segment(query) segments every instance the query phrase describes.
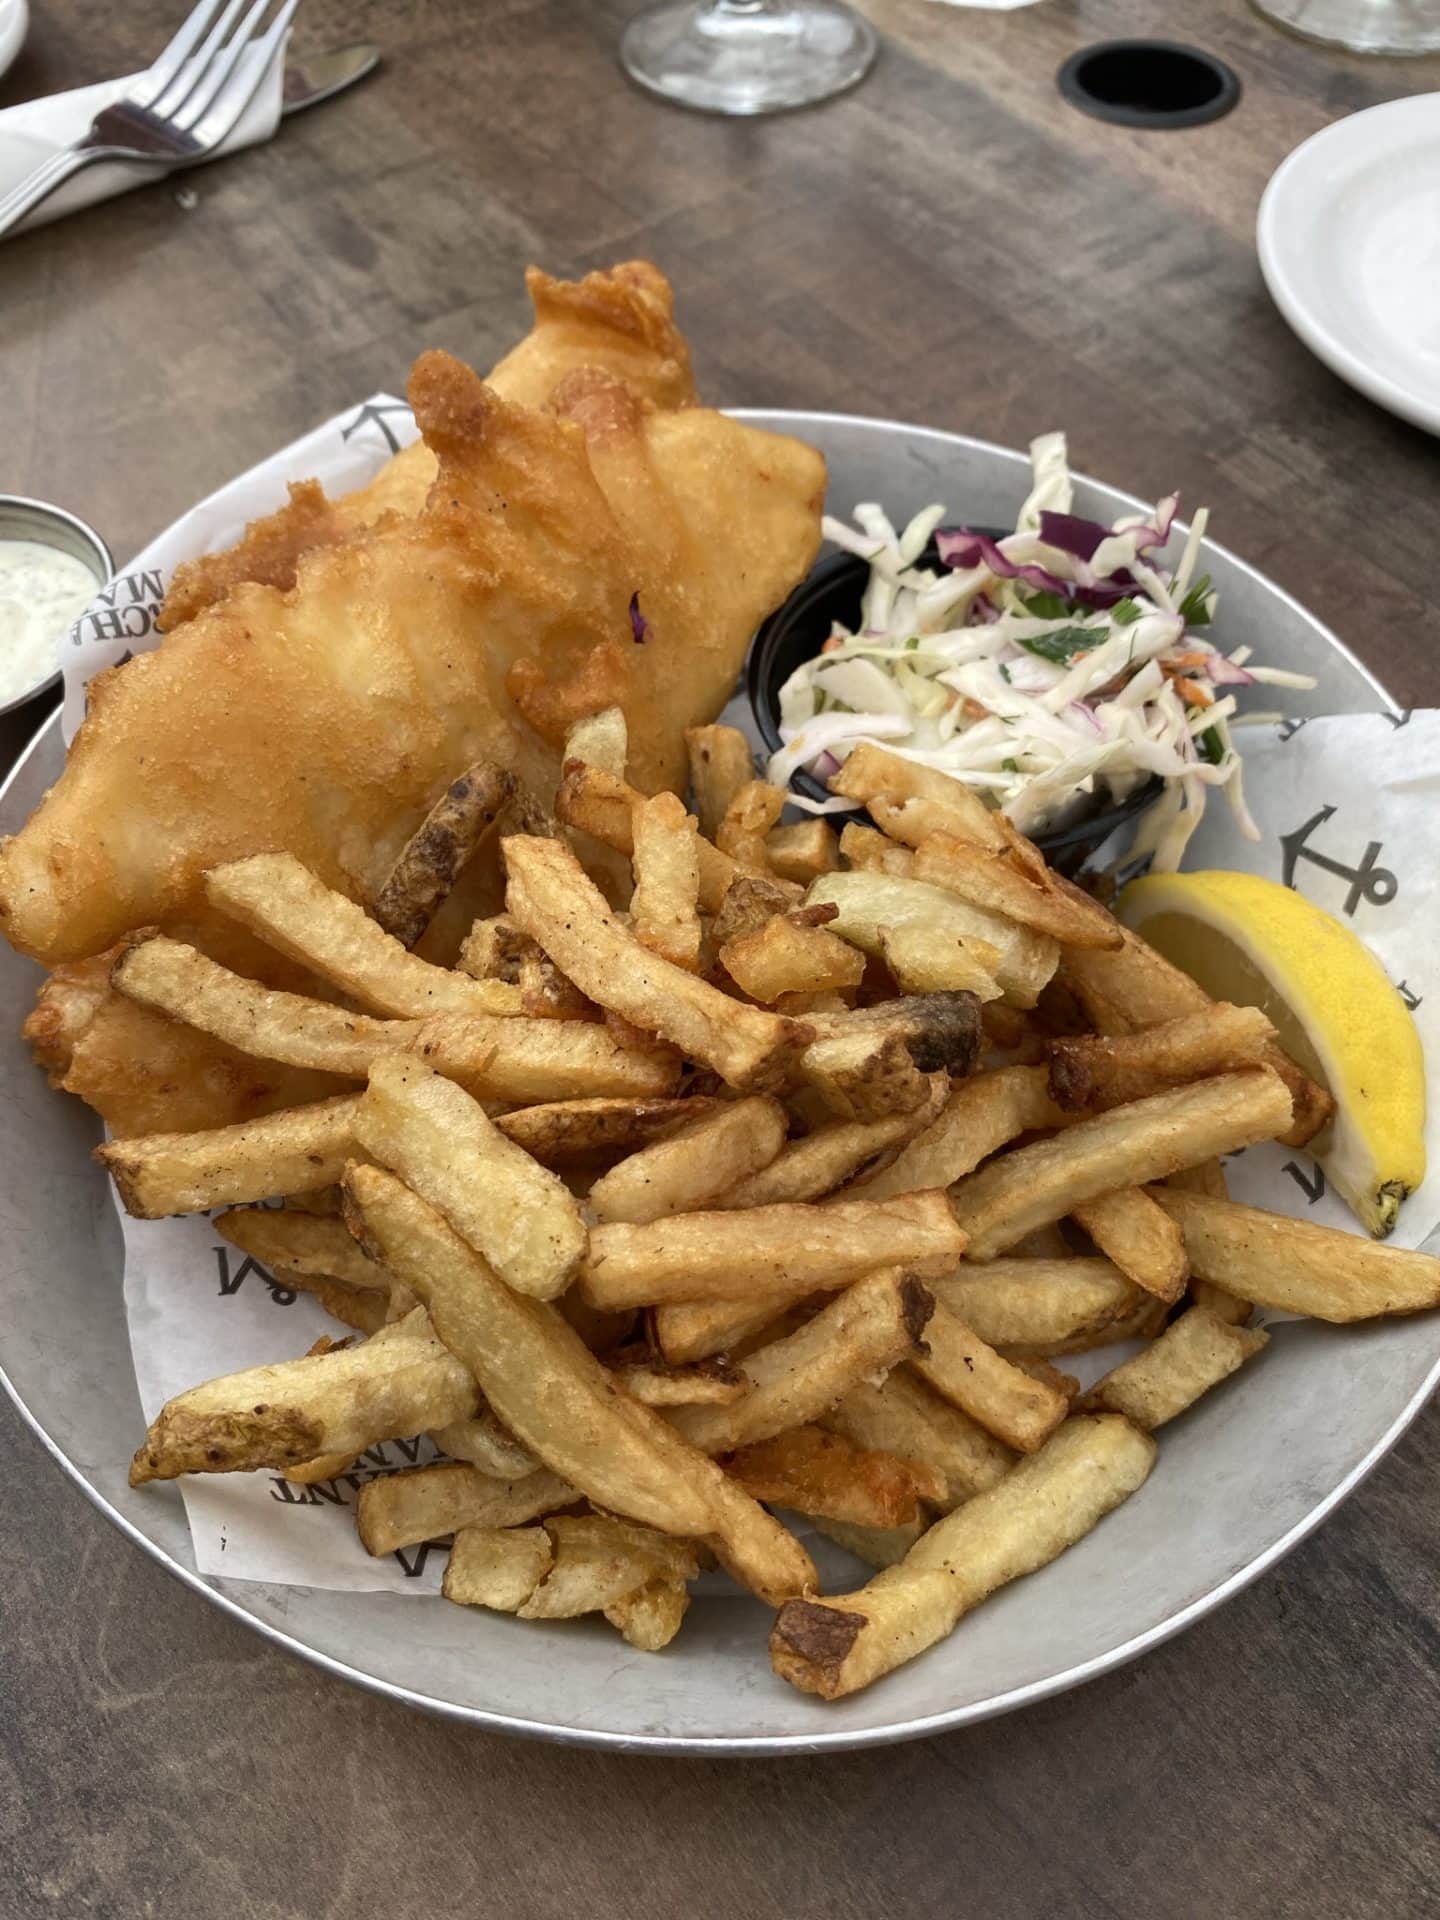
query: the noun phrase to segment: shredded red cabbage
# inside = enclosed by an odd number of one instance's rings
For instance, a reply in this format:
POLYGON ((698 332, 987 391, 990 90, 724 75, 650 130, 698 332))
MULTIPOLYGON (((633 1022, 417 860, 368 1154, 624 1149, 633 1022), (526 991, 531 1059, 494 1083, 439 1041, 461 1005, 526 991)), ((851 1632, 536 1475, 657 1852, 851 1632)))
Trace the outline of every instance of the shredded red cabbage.
MULTIPOLYGON (((1134 592, 1136 583, 1128 571, 1123 569, 1107 579, 1087 586, 1061 578, 1038 563, 1012 561, 992 537, 963 528, 937 530, 935 539, 938 557, 945 567, 968 569, 982 564, 999 577, 1019 580, 1042 591, 1053 593, 1069 604, 1104 610, 1134 592)), ((1108 529, 1099 529, 1104 537, 1109 537, 1108 529)))
POLYGON ((638 592, 633 593, 629 605, 629 612, 633 636, 636 643, 644 643, 648 638, 649 624, 640 610, 638 592))

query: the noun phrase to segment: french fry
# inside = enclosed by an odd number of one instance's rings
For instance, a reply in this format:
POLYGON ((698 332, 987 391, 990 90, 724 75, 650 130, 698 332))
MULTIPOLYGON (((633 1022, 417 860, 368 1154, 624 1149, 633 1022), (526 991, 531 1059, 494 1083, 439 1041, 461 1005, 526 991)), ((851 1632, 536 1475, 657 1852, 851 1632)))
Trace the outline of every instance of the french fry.
POLYGON ((865 804, 886 834, 914 848, 933 833, 949 834, 999 852, 1006 843, 996 817, 978 796, 956 779, 874 745, 863 744, 853 749, 838 772, 827 781, 831 791, 865 804))
POLYGON ((101 1145, 93 1156, 110 1171, 126 1210, 137 1218, 156 1218, 261 1200, 273 1195, 291 1195, 337 1180, 357 1150, 354 1128, 360 1096, 344 1095, 256 1120, 205 1132, 137 1136, 101 1145))
POLYGON ((1163 1183, 1167 1186, 1203 1194, 1211 1198, 1229 1199, 1229 1190, 1223 1164, 1218 1158, 1200 1163, 1192 1168, 1182 1169, 1167 1177, 1163 1183))
POLYGON ((631 1361, 612 1355, 611 1364, 616 1380, 623 1390, 647 1406, 670 1407, 703 1404, 727 1404, 743 1396, 749 1384, 736 1366, 711 1358, 691 1366, 673 1367, 647 1359, 631 1361))
POLYGON ((1051 1094, 1066 1109, 1109 1107, 1141 1098, 1169 1083, 1178 1083, 1261 1063, 1275 1031, 1261 1010, 1218 1003, 1205 1009, 1131 1034, 1066 1036, 1048 1042, 1051 1094))
POLYGON ((448 786, 402 849, 376 897, 372 911, 375 921, 407 949, 414 946, 515 789, 514 776, 480 759, 448 786))
POLYGON ((806 1516, 822 1534, 866 1564, 878 1570, 895 1564, 902 1559, 926 1529, 927 1520, 919 1517, 907 1524, 892 1528, 862 1526, 821 1515, 810 1514, 806 1516))
POLYGON ((465 1525, 456 1530, 450 1557, 442 1578, 442 1596, 453 1603, 515 1614, 548 1573, 555 1559, 551 1535, 541 1526, 506 1527, 494 1525, 465 1525))
POLYGON ((483 1096, 518 1101, 540 1101, 555 1095, 671 1092, 678 1080, 679 1062, 666 1050, 622 1046, 600 1026, 584 1022, 442 1014, 423 1020, 380 1020, 300 996, 269 990, 230 972, 183 943, 158 935, 126 951, 111 974, 119 991, 247 1051, 295 1065, 318 1067, 354 1078, 365 1077, 372 1062, 386 1053, 413 1052, 483 1096))
POLYGON ((500 1131, 544 1165, 563 1166, 636 1151, 657 1140, 667 1138, 721 1105, 713 1098, 692 1096, 685 1098, 606 1097, 556 1101, 523 1108, 498 1116, 496 1123, 500 1131))
POLYGON ((743 992, 755 1000, 771 1005, 787 993, 826 993, 858 987, 865 971, 865 958, 857 949, 826 930, 825 926, 808 917, 828 909, 801 909, 794 913, 772 915, 759 930, 729 941, 719 951, 719 961, 743 992))
MULTIPOLYGON (((1124 1035, 1189 1015, 1206 1015, 1212 1004, 1202 988, 1131 931, 1124 929, 1124 945, 1110 952, 1068 950, 1059 974, 1063 983, 1075 994, 1093 1027, 1101 1034, 1124 1035)), ((1331 1096, 1274 1043, 1266 1049, 1265 1063, 1285 1081, 1292 1098, 1292 1117, 1282 1140, 1289 1145, 1302 1145, 1324 1126, 1335 1110, 1331 1096)))
POLYGON ((558 1516, 544 1523, 554 1547, 553 1562, 540 1583, 517 1610, 519 1617, 533 1619, 571 1618, 610 1607, 656 1579, 681 1586, 700 1572, 695 1552, 689 1543, 608 1515, 558 1516))
POLYGON ((597 1221, 645 1223, 670 1214, 697 1212, 770 1163, 783 1146, 788 1122, 783 1106, 770 1096, 759 1095, 719 1104, 678 1132, 620 1162, 593 1184, 587 1199, 597 1221))
POLYGON ((861 1446, 887 1451, 938 1473, 945 1485, 943 1497, 933 1503, 946 1512, 998 1483, 1012 1469, 1018 1455, 905 1367, 897 1367, 882 1383, 862 1382, 849 1390, 823 1422, 861 1446))
POLYGON ((1177 1416, 1269 1343, 1266 1332, 1232 1325, 1198 1304, 1185 1311, 1149 1346, 1102 1378, 1084 1399, 1086 1409, 1119 1412, 1144 1431, 1152 1431, 1177 1416))
POLYGON ((672 1095, 680 1081, 680 1060, 670 1048, 633 1035, 620 1039, 603 1024, 570 1019, 516 1017, 487 1023, 470 1016, 438 1016, 421 1024, 419 1033, 407 1048, 478 1097, 525 1104, 622 1095, 637 1097, 672 1095))
POLYGON ((169 1400, 153 1422, 130 1468, 132 1486, 191 1472, 227 1472, 298 1465, 324 1454, 357 1454, 380 1441, 411 1435, 473 1414, 477 1400, 474 1378, 441 1344, 421 1312, 385 1328, 361 1344, 219 1377, 169 1400))
POLYGON ((599 1011, 569 982, 534 940, 516 927, 507 914, 476 920, 461 944, 456 966, 477 980, 506 982, 518 992, 519 1011, 532 1017, 565 1019, 592 1018, 599 1011))
POLYGON ((384 1170, 360 1166, 347 1173, 347 1190, 362 1225, 385 1261, 425 1301, 437 1332, 464 1360, 494 1411, 523 1444, 599 1506, 667 1532, 709 1540, 722 1564, 763 1598, 784 1597, 812 1587, 815 1571, 799 1543, 654 1412, 619 1392, 612 1379, 552 1306, 511 1292, 430 1207, 384 1170))
POLYGON ((430 1437, 439 1449, 455 1461, 467 1463, 492 1478, 508 1481, 524 1479, 540 1470, 540 1462, 508 1432, 490 1409, 481 1402, 472 1417, 430 1430, 430 1437))
POLYGON ((812 818, 795 824, 774 827, 766 837, 765 846, 769 868, 782 879, 804 886, 823 873, 836 870, 839 865, 839 844, 833 828, 824 819, 812 818))
POLYGON ((1196 1082, 1081 1121, 1052 1138, 1017 1148, 962 1181, 951 1194, 956 1213, 969 1238, 969 1258, 992 1259, 1027 1233, 1112 1189, 1117 1166, 1136 1184, 1159 1178, 1183 1165, 1274 1138, 1289 1123, 1289 1091, 1269 1069, 1253 1069, 1196 1082))
POLYGON ((805 896, 805 905, 834 904, 839 910, 830 930, 870 954, 884 958, 884 935, 917 924, 965 939, 982 939, 1000 955, 993 973, 1007 1000, 1018 1007, 1031 1007, 1056 968, 1060 949, 1052 939, 977 907, 939 886, 872 870, 826 874, 812 883, 805 896))
POLYGON ((879 1003, 828 1014, 816 1014, 811 1021, 819 1040, 867 1032, 900 1035, 921 1074, 940 1072, 958 1076, 969 1075, 978 1059, 982 1044, 981 1018, 975 997, 966 992, 946 991, 901 996, 879 1003))
POLYGON ((521 1012, 519 991, 497 980, 480 980, 433 965, 416 956, 352 900, 325 885, 293 855, 259 854, 209 870, 204 881, 209 903, 287 956, 301 963, 363 1005, 383 1015, 419 1020, 440 1012, 502 1016, 521 1012))
POLYGON ((905 926, 879 929, 880 952, 901 990, 907 993, 962 990, 974 993, 982 1001, 999 1000, 1003 992, 994 973, 1001 959, 999 948, 977 937, 963 937, 951 930, 916 923, 905 926))
POLYGON ((742 866, 764 873, 769 871, 766 837, 779 821, 786 799, 784 792, 762 780, 751 779, 734 794, 715 833, 715 841, 720 850, 742 866))
POLYGON ((220 1237, 269 1268, 291 1275, 320 1276, 340 1281, 351 1288, 389 1293, 390 1275, 365 1256, 339 1218, 256 1206, 223 1212, 213 1223, 220 1237))
POLYGON ((982 1339, 1009 1356, 1068 1354, 1111 1343, 1117 1323, 1124 1325, 1149 1298, 1108 1261, 1101 1259, 1005 1259, 973 1266, 963 1263, 954 1274, 928 1282, 938 1299, 969 1323, 982 1339))
POLYGON ((913 877, 914 851, 890 839, 875 828, 852 821, 843 826, 840 837, 840 852, 852 869, 886 874, 901 878, 913 877))
POLYGON ((1051 1562, 1145 1482, 1154 1458, 1155 1442, 1117 1415, 1086 1415, 1069 1419, 1040 1452, 1029 1457, 998 1485, 930 1527, 901 1562, 879 1574, 860 1592, 818 1600, 795 1600, 782 1608, 770 1639, 774 1670, 801 1690, 832 1700, 855 1692, 944 1638, 963 1616, 1000 1587, 1051 1562))
POLYGON ((563 754, 563 761, 578 760, 622 781, 626 778, 628 751, 628 728, 623 708, 613 706, 585 716, 575 722, 566 735, 563 754))
POLYGON ((283 1469, 281 1477, 291 1484, 310 1485, 332 1481, 349 1471, 353 1466, 357 1456, 341 1453, 321 1456, 315 1460, 296 1466, 283 1469))
POLYGON ((953 1269, 965 1246, 944 1193, 929 1192, 880 1201, 835 1201, 824 1206, 780 1205, 740 1213, 716 1210, 668 1217, 641 1225, 614 1223, 593 1228, 579 1283, 582 1297, 591 1305, 610 1309, 688 1299, 757 1301, 768 1296, 799 1298, 814 1291, 836 1291, 882 1266, 901 1265, 920 1277, 953 1269))
POLYGON ((818 1200, 833 1192, 879 1156, 905 1144, 918 1133, 945 1098, 945 1081, 932 1075, 927 1105, 910 1112, 888 1115, 870 1122, 837 1121, 785 1146, 769 1164, 725 1192, 710 1204, 728 1210, 818 1200))
POLYGON ((501 1279, 520 1292, 548 1300, 563 1292, 578 1268, 587 1244, 587 1231, 577 1203, 558 1175, 547 1169, 503 1134, 464 1090, 416 1060, 394 1057, 376 1061, 356 1124, 357 1137, 370 1155, 396 1172, 484 1256, 501 1279))
POLYGON ((1407 1314, 1440 1306, 1440 1260, 1428 1254, 1381 1245, 1345 1232, 1166 1187, 1152 1187, 1151 1194, 1183 1231, 1193 1275, 1248 1302, 1338 1323, 1394 1314, 1407 1314))
POLYGON ((957 1083, 939 1115, 907 1145, 891 1165, 856 1188, 857 1197, 883 1198, 934 1187, 949 1187, 1022 1133, 1064 1125, 1069 1117, 1051 1100, 1043 1067, 1004 1067, 957 1083))
POLYGON ((729 1299, 673 1302, 656 1307, 651 1316, 654 1341, 668 1365, 682 1365, 735 1351, 752 1336, 761 1334, 794 1307, 794 1296, 786 1294, 778 1296, 766 1295, 756 1299, 729 1299))
POLYGON ((1063 1395, 1072 1404, 1079 1394, 1080 1384, 1078 1378, 1062 1371, 1043 1358, 1022 1356, 1014 1358, 1014 1364, 1033 1379, 1053 1388, 1063 1395))
POLYGON ((632 930, 640 944, 681 968, 695 973, 700 966, 701 930, 697 910, 699 874, 695 821, 686 813, 683 803, 672 793, 662 792, 644 801, 633 813, 633 862, 635 884, 630 906, 632 930))
MULTIPOLYGON (((580 762, 566 762, 555 802, 557 819, 564 824, 581 829, 622 854, 633 855, 633 813, 646 797, 625 783, 580 762)), ((731 883, 742 871, 735 861, 716 847, 702 832, 697 838, 696 850, 699 864, 699 904, 708 914, 717 912, 731 883)), ((800 897, 800 889, 777 879, 769 882, 789 905, 800 897)))
POLYGON ((726 1404, 677 1408, 669 1415, 673 1425, 695 1446, 708 1453, 732 1451, 821 1418, 858 1382, 885 1372, 917 1349, 933 1306, 932 1298, 920 1280, 897 1269, 886 1269, 855 1283, 796 1331, 747 1355, 739 1367, 747 1389, 741 1397, 726 1404))
POLYGON ((979 908, 998 914, 1071 947, 1106 949, 1121 947, 1123 935, 1112 915, 1079 889, 1066 889, 1054 883, 1054 876, 1042 865, 1039 877, 1031 875, 1014 858, 1010 848, 988 848, 946 833, 930 834, 917 845, 913 873, 915 879, 943 887, 979 908))
POLYGON ((711 944, 717 952, 734 943, 761 932, 775 916, 799 908, 798 890, 794 892, 774 878, 737 869, 728 885, 710 926, 711 944))
POLYGON ((1100 1252, 1134 1282, 1162 1301, 1173 1304, 1183 1293, 1189 1270, 1183 1239, 1178 1228, 1141 1187, 1127 1187, 1097 1196, 1074 1208, 1071 1215, 1100 1252))
POLYGON ((826 1033, 806 1047, 803 1057, 804 1072, 830 1112, 857 1123, 873 1123, 890 1115, 917 1112, 929 1105, 932 1092, 930 1080, 917 1064, 906 1036, 898 1030, 858 1025, 826 1033))
POLYGON ((374 1557, 472 1527, 513 1527, 580 1500, 577 1490, 544 1468, 515 1481, 492 1479, 468 1464, 443 1462, 376 1476, 360 1488, 356 1503, 356 1522, 361 1544, 374 1557))
POLYGON ((279 1284, 298 1292, 305 1292, 318 1301, 322 1309, 344 1325, 366 1335, 377 1332, 392 1321, 391 1292, 354 1287, 319 1273, 310 1274, 279 1269, 279 1284))
POLYGON ((702 833, 713 839, 735 795, 754 778, 754 758, 748 739, 737 728, 716 724, 685 729, 691 786, 702 833))
POLYGON ((943 1497, 944 1483, 936 1473, 915 1467, 887 1453, 859 1448, 839 1434, 809 1424, 741 1448, 721 1460, 727 1473, 756 1498, 816 1516, 877 1529, 909 1527, 919 1519, 922 1494, 943 1497))
POLYGON ((641 1651, 658 1652, 672 1640, 678 1632, 690 1602, 688 1588, 665 1580, 655 1580, 604 1608, 605 1619, 620 1632, 627 1643, 641 1651))
POLYGON ((520 926, 538 940, 565 973, 593 1000, 649 1031, 658 1032, 694 1058, 703 1060, 742 1091, 762 1091, 783 1084, 810 1035, 805 1026, 743 1005, 645 949, 618 921, 568 849, 558 842, 510 836, 503 843, 508 872, 507 907, 520 926))
POLYGON ((1006 1445, 1022 1453, 1033 1453, 1043 1444, 1070 1409, 1067 1395, 1049 1383, 1035 1378, 1002 1357, 984 1341, 949 1307, 938 1300, 927 1328, 924 1350, 910 1363, 930 1385, 1006 1445))

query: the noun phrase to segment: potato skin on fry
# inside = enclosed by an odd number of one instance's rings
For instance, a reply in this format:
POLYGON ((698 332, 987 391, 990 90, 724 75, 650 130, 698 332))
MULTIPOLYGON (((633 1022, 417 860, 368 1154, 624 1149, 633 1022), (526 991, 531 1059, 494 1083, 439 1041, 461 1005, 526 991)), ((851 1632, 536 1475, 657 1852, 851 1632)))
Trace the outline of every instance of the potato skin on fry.
POLYGON ((379 1441, 408 1435, 473 1414, 478 1396, 473 1377, 442 1345, 422 1312, 417 1311, 358 1345, 224 1376, 176 1396, 160 1410, 131 1466, 132 1486, 189 1472, 228 1472, 297 1465, 326 1453, 355 1454, 379 1441))
POLYGON ((499 816, 500 811, 515 789, 514 775, 480 759, 446 787, 400 853, 375 898, 372 913, 377 922, 409 950, 419 941, 440 903, 499 816))

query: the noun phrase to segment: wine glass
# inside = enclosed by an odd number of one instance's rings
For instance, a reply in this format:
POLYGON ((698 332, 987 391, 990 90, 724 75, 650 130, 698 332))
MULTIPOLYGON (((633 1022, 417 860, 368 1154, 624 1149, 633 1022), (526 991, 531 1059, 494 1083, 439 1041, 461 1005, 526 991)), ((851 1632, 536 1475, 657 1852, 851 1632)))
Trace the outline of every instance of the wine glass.
POLYGON ((868 72, 878 46, 873 28, 840 0, 666 0, 634 17, 621 36, 620 57, 624 69, 639 85, 676 104, 727 115, 754 115, 815 104, 855 84, 868 72))
POLYGON ((1303 38, 1357 52, 1398 55, 1440 51, 1440 4, 1435 0, 1251 0, 1260 14, 1303 38))

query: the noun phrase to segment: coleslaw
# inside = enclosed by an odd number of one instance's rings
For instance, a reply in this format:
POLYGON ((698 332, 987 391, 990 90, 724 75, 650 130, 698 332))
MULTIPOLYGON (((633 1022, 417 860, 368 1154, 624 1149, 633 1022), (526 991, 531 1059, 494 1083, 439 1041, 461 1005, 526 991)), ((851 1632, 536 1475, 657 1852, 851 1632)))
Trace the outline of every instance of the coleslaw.
MULTIPOLYGON (((780 693, 781 748, 769 760, 769 780, 783 787, 800 766, 825 780, 860 743, 871 741, 983 791, 1028 835, 1056 827, 1105 796, 1119 803, 1157 775, 1166 784, 1142 822, 1134 851, 1152 853, 1160 871, 1177 867, 1213 786, 1222 788, 1243 833, 1260 837, 1244 801, 1242 761, 1231 730, 1279 715, 1237 712, 1236 689, 1257 684, 1308 690, 1312 678, 1252 664, 1248 646, 1223 653, 1205 634, 1216 616, 1216 593, 1196 567, 1209 513, 1197 510, 1176 567, 1164 562, 1180 498, 1168 495, 1150 514, 1123 517, 1108 527, 1075 514, 1065 435, 1056 431, 1031 443, 1032 485, 1012 535, 1001 538, 944 526, 946 508, 928 505, 898 531, 877 503, 856 506, 854 528, 826 515, 825 537, 870 564, 858 632, 834 625, 819 654, 792 673, 780 693), (933 539, 939 567, 924 563, 933 539)), ((813 812, 839 811, 854 803, 792 795, 796 805, 813 812)))

